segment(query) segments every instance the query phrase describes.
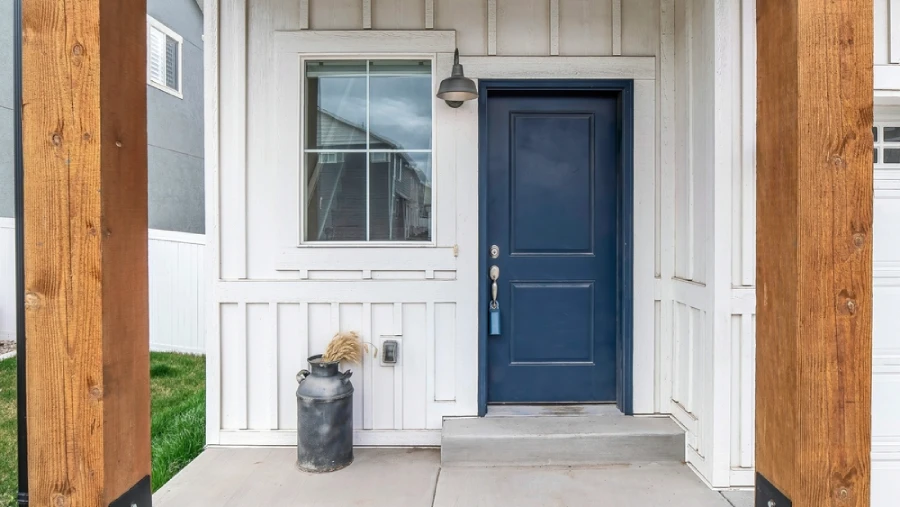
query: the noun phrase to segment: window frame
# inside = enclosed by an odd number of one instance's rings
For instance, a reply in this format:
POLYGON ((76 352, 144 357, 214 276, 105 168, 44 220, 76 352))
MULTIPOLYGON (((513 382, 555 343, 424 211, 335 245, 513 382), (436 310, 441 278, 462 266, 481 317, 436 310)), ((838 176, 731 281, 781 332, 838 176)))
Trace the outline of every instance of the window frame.
MULTIPOLYGON (((306 174, 309 153, 320 152, 335 152, 336 150, 321 150, 307 147, 306 129, 308 106, 307 63, 318 61, 363 61, 367 62, 372 61, 426 61, 430 63, 431 116, 431 150, 363 150, 367 155, 367 164, 371 163, 369 157, 374 153, 429 152, 431 157, 431 210, 437 207, 437 196, 438 174, 436 160, 436 118, 437 100, 434 95, 437 63, 436 53, 337 53, 314 54, 306 53, 299 55, 300 65, 300 128, 301 136, 299 150, 300 159, 299 168, 299 247, 326 248, 342 247, 371 248, 433 248, 437 246, 437 220, 433 210, 428 219, 430 224, 430 240, 424 241, 398 240, 394 241, 376 240, 333 241, 307 240, 307 222, 306 218, 308 202, 306 174)), ((357 152, 360 150, 349 150, 346 152, 357 152)))
POLYGON ((183 65, 184 40, 182 36, 158 20, 147 14, 147 28, 146 75, 146 80, 148 85, 181 99, 183 99, 183 76, 184 72, 183 65), (177 65, 178 77, 177 75, 178 86, 177 90, 169 87, 163 83, 159 83, 151 79, 150 64, 150 53, 151 49, 150 40, 150 33, 154 29, 175 40, 177 44, 177 65))
POLYGON ((886 163, 884 153, 886 149, 896 150, 900 148, 900 141, 893 141, 887 142, 884 137, 884 128, 900 128, 900 115, 896 118, 879 118, 873 122, 873 127, 877 132, 876 140, 874 142, 874 151, 876 160, 873 164, 876 172, 883 172, 896 174, 900 169, 900 162, 896 162, 886 163))

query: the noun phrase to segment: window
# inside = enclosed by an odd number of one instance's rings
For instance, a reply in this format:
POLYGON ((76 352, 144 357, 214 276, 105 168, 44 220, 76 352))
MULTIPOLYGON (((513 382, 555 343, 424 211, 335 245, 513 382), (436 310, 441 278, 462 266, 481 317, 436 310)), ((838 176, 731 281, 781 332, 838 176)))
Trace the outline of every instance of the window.
POLYGON ((882 124, 880 123, 873 127, 873 132, 875 144, 874 153, 874 163, 878 166, 886 168, 895 169, 900 168, 900 123, 889 123, 882 124))
POLYGON ((433 102, 431 62, 427 60, 335 60, 331 61, 307 61, 305 70, 306 110, 305 169, 305 241, 323 241, 428 242, 432 240, 431 206, 433 194, 432 169, 432 106, 433 102))
POLYGON ((178 97, 182 99, 181 86, 181 67, 183 38, 153 18, 148 16, 147 71, 148 84, 178 97))
POLYGON ((319 164, 331 164, 340 163, 344 162, 344 153, 330 153, 324 152, 319 154, 319 164))

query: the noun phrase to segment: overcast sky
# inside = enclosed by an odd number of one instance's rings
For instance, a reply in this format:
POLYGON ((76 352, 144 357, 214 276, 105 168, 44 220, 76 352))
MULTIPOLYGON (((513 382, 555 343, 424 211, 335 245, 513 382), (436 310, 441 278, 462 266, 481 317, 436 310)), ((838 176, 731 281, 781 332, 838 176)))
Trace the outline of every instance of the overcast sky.
MULTIPOLYGON (((373 134, 386 138, 396 144, 402 149, 431 149, 432 106, 431 85, 431 75, 419 74, 404 76, 380 76, 373 74, 370 79, 371 109, 370 113, 371 129, 373 134)), ((357 77, 321 77, 319 87, 320 107, 329 112, 358 125, 364 125, 366 119, 365 76, 357 77)))

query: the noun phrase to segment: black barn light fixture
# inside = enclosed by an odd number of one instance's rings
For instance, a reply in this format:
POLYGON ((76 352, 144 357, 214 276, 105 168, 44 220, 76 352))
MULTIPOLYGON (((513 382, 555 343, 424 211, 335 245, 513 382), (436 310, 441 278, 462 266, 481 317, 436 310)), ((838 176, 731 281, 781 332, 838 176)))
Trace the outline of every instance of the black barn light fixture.
POLYGON ((463 67, 459 63, 459 52, 456 48, 454 55, 454 64, 451 72, 451 76, 443 80, 440 85, 436 96, 444 101, 452 108, 458 108, 466 101, 478 98, 478 94, 477 87, 474 81, 464 76, 463 67))

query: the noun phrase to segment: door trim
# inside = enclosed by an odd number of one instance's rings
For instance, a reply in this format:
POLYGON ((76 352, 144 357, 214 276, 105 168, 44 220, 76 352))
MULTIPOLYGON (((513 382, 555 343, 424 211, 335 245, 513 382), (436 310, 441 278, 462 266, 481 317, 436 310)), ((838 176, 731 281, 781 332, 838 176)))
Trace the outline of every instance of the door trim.
POLYGON ((634 80, 479 80, 478 116, 479 169, 478 174, 479 229, 478 278, 478 415, 483 417, 487 413, 488 385, 487 379, 488 363, 488 345, 487 313, 489 294, 487 279, 489 242, 487 236, 487 147, 488 143, 487 120, 487 102, 492 91, 511 90, 589 90, 618 92, 620 146, 618 156, 618 181, 619 207, 617 219, 618 235, 617 276, 618 283, 617 298, 617 313, 619 325, 616 336, 616 405, 625 415, 631 415, 633 411, 633 221, 634 185, 633 165, 634 147, 634 80))

